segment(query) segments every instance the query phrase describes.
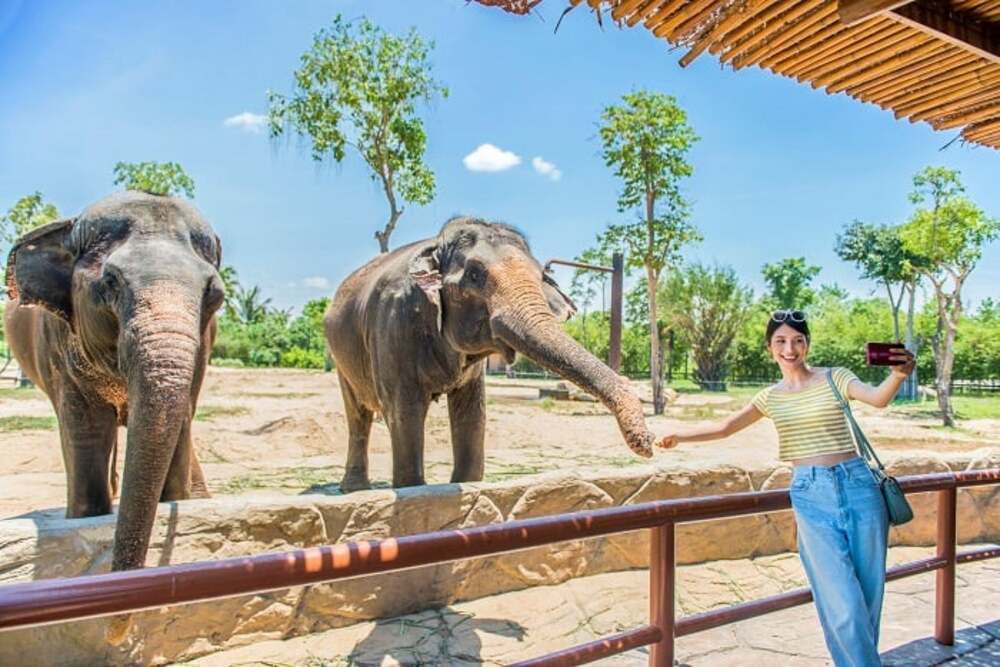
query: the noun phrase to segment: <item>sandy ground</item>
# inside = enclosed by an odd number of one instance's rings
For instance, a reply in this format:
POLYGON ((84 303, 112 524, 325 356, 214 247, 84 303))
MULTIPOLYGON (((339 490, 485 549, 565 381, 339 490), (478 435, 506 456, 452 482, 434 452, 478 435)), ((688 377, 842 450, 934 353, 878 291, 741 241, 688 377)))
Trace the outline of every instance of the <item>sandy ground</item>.
MULTIPOLYGON (((195 444, 213 494, 241 495, 264 491, 297 494, 320 488, 333 493, 343 473, 347 434, 339 388, 333 373, 287 370, 245 370, 210 368, 194 426, 195 444)), ((623 444, 614 420, 599 403, 538 400, 538 388, 555 382, 490 378, 487 391, 488 409, 486 479, 497 480, 549 470, 644 463, 623 444)), ((36 390, 0 389, 0 519, 35 510, 65 506, 65 481, 58 435, 48 399, 36 390), (35 417, 34 423, 13 425, 3 417, 35 417)), ((859 418, 878 448, 886 451, 887 458, 913 451, 950 453, 1000 445, 1000 418, 963 422, 957 431, 942 431, 935 420, 859 408, 859 418)), ((685 445, 656 455, 661 462, 703 466, 722 464, 761 466, 776 462, 777 442, 773 426, 766 420, 735 436, 715 443, 685 445)), ((744 390, 733 395, 681 394, 663 416, 648 419, 653 432, 662 433, 676 425, 717 418, 743 406, 752 392, 744 390)), ((451 472, 451 451, 446 400, 432 406, 426 425, 425 465, 427 482, 447 482, 451 472)), ((371 478, 377 487, 391 484, 391 447, 386 426, 376 421, 371 438, 371 478)), ((637 390, 648 398, 648 386, 637 384, 637 390)), ((120 468, 125 457, 120 451, 117 462, 120 468)))

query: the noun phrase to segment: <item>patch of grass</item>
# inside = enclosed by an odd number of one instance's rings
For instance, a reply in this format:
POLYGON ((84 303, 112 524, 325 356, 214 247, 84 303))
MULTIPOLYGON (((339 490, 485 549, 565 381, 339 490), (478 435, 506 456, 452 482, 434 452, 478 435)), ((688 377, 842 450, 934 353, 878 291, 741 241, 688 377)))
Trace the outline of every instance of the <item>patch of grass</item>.
POLYGON ((221 417, 230 417, 247 415, 250 411, 246 408, 241 406, 220 406, 206 405, 198 408, 194 418, 197 421, 209 421, 221 417))
MULTIPOLYGON (((951 397, 957 419, 1000 419, 1000 396, 968 396, 961 395, 951 397)), ((923 418, 940 418, 940 413, 936 400, 919 402, 894 403, 891 408, 894 413, 923 418)))
POLYGON ((556 407, 556 402, 552 397, 547 397, 539 400, 539 407, 545 411, 552 412, 556 407))
POLYGON ((219 489, 219 494, 239 494, 250 490, 269 489, 302 490, 307 488, 333 484, 339 481, 343 473, 343 468, 336 466, 314 467, 301 466, 265 473, 245 475, 232 478, 219 489))
POLYGON ((52 416, 36 417, 38 416, 16 416, 0 417, 0 432, 8 432, 32 430, 51 430, 56 428, 58 424, 56 417, 52 416))
POLYGON ((488 469, 484 476, 484 481, 501 481, 509 479, 516 476, 529 475, 547 471, 551 469, 540 465, 518 464, 500 464, 497 469, 488 469))
POLYGON ((0 391, 0 400, 25 400, 36 399, 40 400, 46 398, 45 394, 36 388, 2 388, 0 391))
POLYGON ((235 396, 251 398, 267 398, 290 399, 299 399, 317 396, 319 392, 240 392, 235 396))

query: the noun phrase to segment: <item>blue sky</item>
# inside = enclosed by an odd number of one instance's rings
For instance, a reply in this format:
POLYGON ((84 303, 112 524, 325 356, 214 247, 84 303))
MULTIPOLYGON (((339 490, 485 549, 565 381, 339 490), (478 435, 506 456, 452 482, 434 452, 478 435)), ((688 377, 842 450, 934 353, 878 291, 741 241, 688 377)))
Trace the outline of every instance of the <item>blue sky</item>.
MULTIPOLYGON (((366 15, 388 31, 401 32, 412 26, 434 42, 434 74, 452 93, 423 111, 428 135, 427 162, 437 175, 437 196, 430 205, 408 207, 393 238, 393 246, 432 235, 453 213, 475 214, 516 224, 527 232, 539 259, 577 255, 607 223, 623 220, 614 207, 618 185, 601 160, 596 130, 601 110, 631 90, 645 88, 675 95, 701 139, 690 156, 695 170, 685 189, 705 241, 685 251, 687 259, 732 264, 745 281, 760 290, 762 264, 800 254, 824 268, 817 282, 836 283, 861 296, 872 289, 831 251, 836 233, 849 221, 900 222, 911 212, 906 198, 913 174, 928 163, 960 169, 970 195, 991 214, 1000 216, 1000 152, 946 143, 956 135, 894 119, 891 113, 756 70, 729 71, 707 54, 686 70, 676 64, 681 54, 641 29, 600 28, 582 7, 566 17, 557 35, 552 30, 565 2, 545 0, 538 16, 518 18, 460 0, 383 0, 332 2, 105 2, 0 0, 0 207, 5 209, 22 195, 39 189, 68 216, 112 191, 112 166, 118 161, 178 161, 196 179, 196 202, 223 238, 226 263, 235 265, 244 284, 259 284, 277 306, 293 306, 329 293, 346 274, 377 252, 373 234, 388 214, 385 199, 353 155, 342 164, 315 165, 305 146, 293 141, 277 144, 250 126, 224 123, 234 115, 266 113, 266 90, 289 91, 292 73, 315 32, 340 12, 349 19, 366 15), (470 171, 462 160, 485 142, 517 155, 521 164, 496 172, 470 171), (532 168, 537 156, 562 174, 557 180, 532 168)), ((999 293, 1000 245, 989 248, 965 291, 973 301, 999 293)))

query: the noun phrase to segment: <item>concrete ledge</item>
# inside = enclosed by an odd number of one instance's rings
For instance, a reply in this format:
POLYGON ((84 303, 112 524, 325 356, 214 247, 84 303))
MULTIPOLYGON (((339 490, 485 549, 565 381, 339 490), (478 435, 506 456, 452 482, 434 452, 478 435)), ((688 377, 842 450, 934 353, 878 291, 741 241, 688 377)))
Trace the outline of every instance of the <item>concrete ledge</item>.
MULTIPOLYGON (((708 469, 637 466, 611 470, 591 470, 537 475, 501 483, 483 483, 369 491, 340 496, 323 495, 227 497, 161 504, 147 566, 223 558, 362 539, 373 539, 670 498, 681 498, 787 487, 789 468, 744 469, 730 466, 708 469)), ((163 664, 264 640, 286 638, 534 586, 558 584, 574 577, 646 567, 648 555, 646 531, 498 556, 343 582, 152 611, 137 615, 130 640, 117 649, 103 642, 103 619, 0 634, 0 664, 21 664, 25 654, 46 665, 86 665, 98 663, 163 664)), ((0 584, 107 571, 115 517, 68 520, 47 511, 0 522, 0 584)), ((677 530, 678 560, 682 563, 754 557, 795 550, 794 520, 788 512, 684 525, 677 530)), ((959 495, 959 540, 964 542, 1000 540, 1000 493, 996 487, 981 487, 959 495)), ((1000 449, 974 451, 967 456, 910 458, 892 463, 893 475, 1000 467, 1000 449)), ((893 530, 892 544, 929 546, 935 538, 935 498, 931 494, 911 498, 918 516, 910 525, 893 530)))

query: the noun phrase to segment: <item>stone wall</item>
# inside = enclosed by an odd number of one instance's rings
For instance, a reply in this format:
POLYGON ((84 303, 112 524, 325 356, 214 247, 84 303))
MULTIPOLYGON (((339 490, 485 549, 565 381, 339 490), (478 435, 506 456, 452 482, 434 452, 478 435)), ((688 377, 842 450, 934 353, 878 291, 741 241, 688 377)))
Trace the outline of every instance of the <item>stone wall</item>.
MULTIPOLYGON (((147 566, 238 556, 354 540, 373 539, 649 501, 788 487, 789 468, 749 470, 733 467, 700 469, 634 466, 614 470, 543 474, 502 483, 442 485, 400 490, 376 490, 341 496, 312 495, 222 498, 161 504, 147 566)), ((641 532, 545 547, 524 552, 342 582, 157 610, 136 615, 129 640, 116 649, 103 642, 104 621, 99 619, 0 634, 0 664, 24 664, 25 655, 45 665, 87 665, 99 663, 160 663, 185 659, 257 641, 287 637, 543 584, 555 584, 579 576, 647 566, 649 534, 641 532)), ((107 571, 115 520, 113 516, 68 521, 53 513, 40 513, 0 522, 0 584, 107 571)), ((679 563, 751 557, 795 550, 794 522, 789 511, 679 526, 676 534, 679 563)), ((993 485, 959 493, 959 535, 962 542, 1000 540, 1000 492, 993 485)), ((1000 449, 947 458, 909 458, 892 464, 896 475, 1000 467, 1000 449)), ((928 545, 935 539, 935 497, 929 494, 912 498, 918 519, 892 533, 893 544, 928 545)))

